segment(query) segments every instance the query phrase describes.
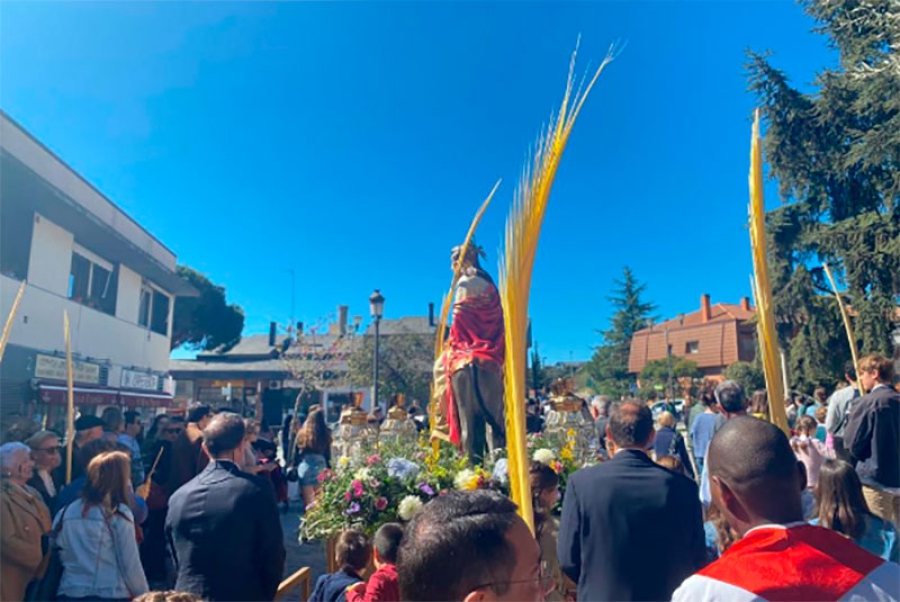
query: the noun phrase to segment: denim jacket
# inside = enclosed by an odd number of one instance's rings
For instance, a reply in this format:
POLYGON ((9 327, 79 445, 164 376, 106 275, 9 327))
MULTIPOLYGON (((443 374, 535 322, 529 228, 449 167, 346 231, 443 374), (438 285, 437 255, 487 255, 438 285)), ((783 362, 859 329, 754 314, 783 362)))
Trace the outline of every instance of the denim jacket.
POLYGON ((64 520, 57 541, 63 569, 58 595, 74 598, 130 599, 145 593, 149 590, 140 560, 131 510, 123 503, 111 517, 106 517, 100 507, 91 505, 85 514, 83 500, 79 499, 60 511, 54 520, 54 526, 64 520))

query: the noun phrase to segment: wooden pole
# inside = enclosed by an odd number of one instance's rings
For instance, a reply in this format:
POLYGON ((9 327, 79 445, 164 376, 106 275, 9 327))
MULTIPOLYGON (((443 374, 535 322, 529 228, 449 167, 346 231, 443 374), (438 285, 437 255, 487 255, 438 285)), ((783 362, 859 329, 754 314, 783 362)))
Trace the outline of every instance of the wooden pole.
POLYGON ((67 438, 66 479, 66 484, 70 484, 72 479, 73 457, 73 446, 75 433, 74 424, 74 397, 73 374, 73 367, 71 351, 70 328, 68 312, 64 310, 64 331, 66 358, 67 378, 67 438))
POLYGON ((24 280, 20 286, 4 326, 0 340, 0 362, 1 362, 7 345, 13 323, 26 288, 26 283, 24 280))
POLYGON ((827 263, 823 263, 823 268, 837 300, 840 311, 843 321, 850 348, 853 364, 858 373, 859 368, 858 361, 858 352, 856 343, 849 317, 845 306, 836 286, 836 282, 827 263))

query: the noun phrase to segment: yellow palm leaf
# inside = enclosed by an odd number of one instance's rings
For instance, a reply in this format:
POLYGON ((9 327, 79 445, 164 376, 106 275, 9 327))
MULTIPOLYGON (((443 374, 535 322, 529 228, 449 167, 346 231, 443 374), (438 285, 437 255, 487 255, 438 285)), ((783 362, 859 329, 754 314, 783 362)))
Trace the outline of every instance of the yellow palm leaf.
POLYGON ((506 355, 504 371, 508 465, 512 498, 519 508, 520 514, 533 531, 533 513, 528 477, 525 420, 526 386, 525 382, 529 299, 532 272, 542 224, 554 179, 565 147, 580 110, 601 73, 613 58, 612 48, 585 88, 572 95, 572 86, 576 49, 572 56, 565 93, 558 113, 540 137, 530 164, 526 168, 515 194, 511 211, 506 223, 504 249, 500 264, 500 294, 504 312, 506 355))
POLYGON ((750 196, 749 214, 750 218, 750 233, 754 272, 753 291, 757 308, 757 328, 761 358, 764 370, 769 403, 769 420, 790 436, 785 409, 784 400, 785 395, 781 362, 774 316, 774 304, 771 286, 766 251, 766 232, 762 166, 762 156, 759 129, 759 111, 756 109, 752 130, 749 184, 750 196))

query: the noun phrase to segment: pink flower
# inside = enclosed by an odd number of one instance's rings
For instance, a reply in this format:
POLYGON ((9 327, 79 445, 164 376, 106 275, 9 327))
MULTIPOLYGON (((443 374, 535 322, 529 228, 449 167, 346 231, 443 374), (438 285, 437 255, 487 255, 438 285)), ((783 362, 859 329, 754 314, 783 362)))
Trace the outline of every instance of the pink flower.
POLYGON ((368 457, 366 462, 368 466, 373 466, 379 463, 380 463, 381 459, 380 458, 377 454, 373 454, 368 457))
POLYGON ((385 497, 381 497, 376 500, 375 504, 375 508, 380 511, 382 511, 386 509, 388 505, 388 501, 385 497))
POLYGON ((345 501, 349 502, 352 498, 352 494, 351 491, 347 490, 349 491, 345 492, 344 497, 345 501))
POLYGON ((321 473, 317 476, 317 478, 318 482, 322 483, 330 479, 332 475, 331 471, 327 469, 326 469, 321 473))
POLYGON ((353 480, 351 485, 352 489, 353 495, 358 498, 362 497, 364 492, 363 483, 359 480, 353 480))

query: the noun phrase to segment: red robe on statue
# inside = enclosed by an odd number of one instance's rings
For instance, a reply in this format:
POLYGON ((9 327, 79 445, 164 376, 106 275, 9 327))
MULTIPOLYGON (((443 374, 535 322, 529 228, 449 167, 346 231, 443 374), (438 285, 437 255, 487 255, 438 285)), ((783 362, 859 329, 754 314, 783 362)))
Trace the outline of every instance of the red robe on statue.
POLYGON ((448 418, 451 442, 456 445, 461 443, 459 421, 449 376, 473 362, 494 364, 493 368, 502 371, 505 355, 505 337, 503 311, 498 291, 493 282, 481 276, 476 276, 471 279, 486 287, 476 294, 468 295, 463 292, 465 288, 461 288, 453 307, 453 318, 447 343, 450 352, 445 356, 445 370, 448 376, 449 414, 448 418))

